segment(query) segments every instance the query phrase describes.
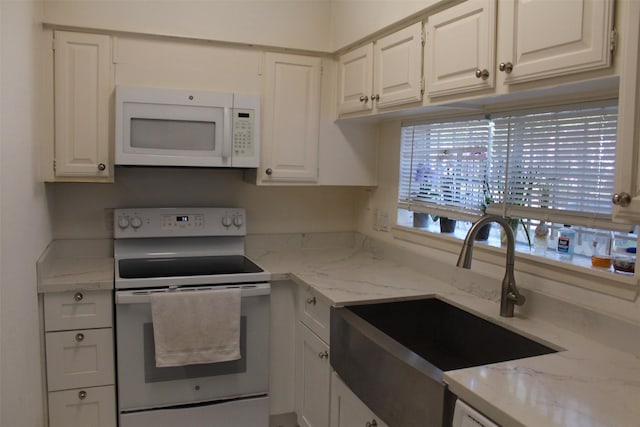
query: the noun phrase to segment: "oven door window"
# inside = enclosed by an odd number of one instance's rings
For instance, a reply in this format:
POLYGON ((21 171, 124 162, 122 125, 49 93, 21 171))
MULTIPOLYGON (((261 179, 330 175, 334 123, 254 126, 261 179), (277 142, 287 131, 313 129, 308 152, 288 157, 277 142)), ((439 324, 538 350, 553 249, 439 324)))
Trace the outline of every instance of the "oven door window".
POLYGON ((155 361, 155 348, 153 328, 152 322, 143 324, 144 342, 144 370, 146 383, 169 381, 236 374, 246 372, 246 354, 247 348, 246 344, 247 324, 246 316, 241 316, 240 345, 241 359, 225 362, 158 368, 155 361))

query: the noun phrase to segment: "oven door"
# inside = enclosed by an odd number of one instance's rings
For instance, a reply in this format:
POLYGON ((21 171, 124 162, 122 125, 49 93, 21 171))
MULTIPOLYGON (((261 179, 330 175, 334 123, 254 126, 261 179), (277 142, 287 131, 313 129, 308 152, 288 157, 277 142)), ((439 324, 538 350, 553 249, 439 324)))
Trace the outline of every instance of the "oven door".
MULTIPOLYGON (((229 286, 242 289, 241 310, 241 332, 240 337, 241 359, 227 362, 164 368, 156 368, 150 301, 150 293, 167 291, 167 289, 127 290, 116 291, 116 326, 119 411, 124 412, 225 399, 259 395, 268 393, 269 339, 269 309, 270 287, 268 283, 229 286)), ((217 289, 225 286, 183 287, 171 291, 178 292, 186 290, 195 291, 199 289, 217 289)))

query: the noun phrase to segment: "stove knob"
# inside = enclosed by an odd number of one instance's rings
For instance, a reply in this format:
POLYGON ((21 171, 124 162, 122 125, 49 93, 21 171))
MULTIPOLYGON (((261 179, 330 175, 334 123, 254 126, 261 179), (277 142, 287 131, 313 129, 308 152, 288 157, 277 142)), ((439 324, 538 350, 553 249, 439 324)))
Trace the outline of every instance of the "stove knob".
POLYGON ((243 224, 244 223, 242 215, 235 215, 233 218, 233 223, 236 227, 240 228, 243 224))
POLYGON ((227 228, 231 226, 232 224, 232 218, 228 215, 224 215, 226 216, 222 217, 222 225, 227 228))
POLYGON ((142 220, 138 217, 133 217, 131 220, 131 226, 135 229, 137 229, 141 227, 142 225, 142 220))
POLYGON ((128 217, 120 217, 118 220, 118 225, 120 229, 126 229, 130 224, 128 217))

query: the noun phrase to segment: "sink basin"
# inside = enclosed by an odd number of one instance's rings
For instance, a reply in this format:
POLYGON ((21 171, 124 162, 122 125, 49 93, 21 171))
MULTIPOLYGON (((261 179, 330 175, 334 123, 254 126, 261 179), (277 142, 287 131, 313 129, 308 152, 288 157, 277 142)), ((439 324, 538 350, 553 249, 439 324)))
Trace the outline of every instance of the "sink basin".
POLYGON ((435 298, 349 306, 331 309, 331 364, 343 380, 359 398, 391 427, 441 427, 450 416, 452 402, 447 397, 446 385, 442 380, 442 373, 446 371, 553 353, 555 350, 435 298))

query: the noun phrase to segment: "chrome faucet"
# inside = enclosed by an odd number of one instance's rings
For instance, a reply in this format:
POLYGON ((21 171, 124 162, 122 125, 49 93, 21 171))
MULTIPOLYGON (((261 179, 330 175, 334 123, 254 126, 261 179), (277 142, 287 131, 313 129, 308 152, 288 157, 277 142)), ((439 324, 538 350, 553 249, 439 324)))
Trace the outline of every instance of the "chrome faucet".
POLYGON ((496 222, 504 229, 507 239, 506 269, 501 289, 500 316, 507 317, 513 317, 514 313, 514 305, 523 305, 525 301, 525 297, 520 294, 516 286, 514 275, 515 245, 515 241, 514 232, 509 223, 502 217, 491 215, 487 215, 482 217, 472 225, 467 234, 457 262, 457 267, 461 267, 470 270, 472 259, 474 239, 479 230, 482 226, 491 222, 496 222))

